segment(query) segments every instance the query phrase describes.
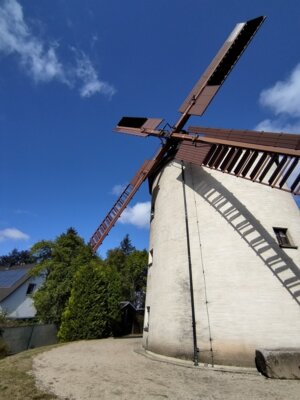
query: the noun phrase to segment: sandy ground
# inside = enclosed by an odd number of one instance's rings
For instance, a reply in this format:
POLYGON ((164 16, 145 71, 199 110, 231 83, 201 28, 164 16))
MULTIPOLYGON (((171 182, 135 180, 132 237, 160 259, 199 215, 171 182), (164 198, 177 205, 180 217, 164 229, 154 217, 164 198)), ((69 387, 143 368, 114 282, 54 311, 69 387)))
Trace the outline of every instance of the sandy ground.
POLYGON ((141 339, 104 339, 106 340, 85 341, 75 342, 40 354, 34 360, 34 373, 38 385, 48 392, 52 392, 63 399, 90 400, 106 399, 110 400, 119 399, 125 400, 146 399, 168 399, 193 400, 197 399, 256 400, 260 399, 269 400, 300 400, 300 381, 268 380, 257 373, 244 373, 222 372, 202 367, 198 368, 178 365, 149 358, 137 352, 141 347, 141 339))

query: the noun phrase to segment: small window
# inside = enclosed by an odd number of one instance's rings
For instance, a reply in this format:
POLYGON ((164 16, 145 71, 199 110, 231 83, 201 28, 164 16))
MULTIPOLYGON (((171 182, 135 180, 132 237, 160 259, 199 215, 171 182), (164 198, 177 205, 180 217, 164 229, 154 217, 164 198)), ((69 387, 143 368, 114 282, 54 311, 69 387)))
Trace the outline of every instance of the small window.
POLYGON ((154 217, 154 213, 155 209, 154 205, 154 201, 152 199, 151 206, 150 217, 150 221, 151 223, 154 217))
POLYGON ((149 253, 148 260, 148 267, 151 267, 153 263, 153 249, 151 249, 149 253))
POLYGON ((152 193, 151 208, 150 218, 150 222, 154 219, 155 211, 155 204, 156 200, 159 190, 159 185, 158 185, 153 189, 152 193))
POLYGON ((36 285, 37 284, 30 283, 28 286, 26 294, 28 296, 32 295, 35 289, 36 285))
POLYGON ((149 330, 149 326, 150 310, 150 306, 147 306, 146 309, 147 312, 145 316, 146 318, 145 322, 144 331, 148 332, 149 330))
POLYGON ((276 236, 276 238, 280 247, 285 248, 297 248, 292 241, 288 233, 288 229, 287 228, 283 228, 275 227, 273 229, 276 236))

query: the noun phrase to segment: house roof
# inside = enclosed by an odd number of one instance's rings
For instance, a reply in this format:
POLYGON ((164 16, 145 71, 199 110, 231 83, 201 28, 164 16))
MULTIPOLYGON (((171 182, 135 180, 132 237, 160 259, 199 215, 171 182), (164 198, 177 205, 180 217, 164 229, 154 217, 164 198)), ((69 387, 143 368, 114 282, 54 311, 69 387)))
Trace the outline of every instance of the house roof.
POLYGON ((19 287, 30 278, 29 271, 34 267, 33 263, 28 265, 20 266, 16 266, 9 268, 4 267, 0 267, 0 302, 7 298, 11 294, 19 287))
POLYGON ((135 311, 136 309, 135 307, 131 302, 127 301, 122 301, 119 303, 120 305, 121 310, 127 307, 130 307, 134 309, 135 311))

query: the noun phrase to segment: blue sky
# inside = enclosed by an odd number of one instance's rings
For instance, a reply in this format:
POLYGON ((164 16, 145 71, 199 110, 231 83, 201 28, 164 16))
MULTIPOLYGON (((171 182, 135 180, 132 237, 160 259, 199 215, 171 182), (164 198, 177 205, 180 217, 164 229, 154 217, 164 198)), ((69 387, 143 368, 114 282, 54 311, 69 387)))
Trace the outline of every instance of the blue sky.
MULTIPOLYGON (((155 138, 144 139, 113 133, 112 129, 123 115, 161 117, 171 124, 177 120, 179 107, 194 84, 216 53, 236 24, 261 15, 267 15, 266 21, 202 118, 192 118, 191 124, 214 127, 277 130, 300 133, 300 0, 281 1, 277 0, 225 1, 217 0, 130 0, 87 0, 44 0, 34 1, 0 0, 0 254, 6 254, 14 248, 27 249, 38 240, 55 238, 72 225, 86 241, 115 201, 119 187, 130 181, 145 158, 151 158, 160 144, 155 138)), ((122 223, 118 223, 101 247, 100 254, 105 255, 107 249, 117 246, 127 232, 137 248, 148 248, 149 187, 145 183, 132 202, 122 223)))

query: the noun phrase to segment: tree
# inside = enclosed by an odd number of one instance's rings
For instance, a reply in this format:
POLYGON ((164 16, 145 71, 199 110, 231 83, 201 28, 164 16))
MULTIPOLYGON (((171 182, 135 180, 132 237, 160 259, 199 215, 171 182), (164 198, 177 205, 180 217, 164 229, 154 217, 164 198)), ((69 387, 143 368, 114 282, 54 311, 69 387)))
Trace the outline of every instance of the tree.
POLYGON ((141 307, 145 296, 147 252, 136 250, 132 245, 128 235, 124 239, 118 248, 109 250, 107 259, 103 261, 93 253, 90 246, 86 245, 74 229, 70 228, 54 241, 42 241, 35 244, 31 250, 33 255, 38 261, 33 270, 33 274, 46 273, 46 278, 44 283, 34 296, 34 303, 37 310, 37 317, 43 322, 56 324, 59 330, 59 337, 62 341, 106 337, 115 332, 119 332, 120 300, 128 300, 141 307))
POLYGON ((140 250, 134 250, 126 259, 123 278, 124 280, 123 289, 123 293, 124 297, 133 303, 137 307, 144 307, 145 302, 146 288, 147 277, 148 261, 148 254, 146 250, 138 251, 140 250))
POLYGON ((143 307, 144 305, 146 286, 147 266, 148 255, 146 250, 136 250, 134 246, 132 246, 131 241, 128 235, 126 235, 117 248, 109 250, 107 254, 107 258, 105 260, 105 265, 113 267, 119 272, 121 279, 122 300, 126 300, 131 302, 136 306, 143 307))
POLYGON ((34 295, 34 304, 37 310, 37 317, 42 321, 46 323, 54 323, 59 327, 61 322, 62 314, 66 306, 69 299, 75 275, 79 268, 87 264, 95 258, 90 247, 84 243, 83 239, 79 237, 77 233, 73 228, 69 228, 66 233, 62 234, 55 241, 41 241, 34 245, 31 251, 39 260, 39 264, 33 269, 33 274, 38 274, 42 271, 46 271, 46 279, 43 285, 34 295))
POLYGON ((62 321, 58 336, 63 341, 67 341, 83 339, 93 339, 107 337, 116 331, 119 322, 121 294, 120 277, 115 268, 106 266, 98 260, 94 260, 80 268, 76 274, 68 304, 62 316, 62 321))
POLYGON ((16 265, 31 264, 36 262, 35 257, 27 250, 19 251, 16 249, 14 249, 7 255, 0 256, 0 266, 7 267, 9 268, 16 265))
POLYGON ((132 244, 128 234, 126 234, 126 235, 122 241, 121 241, 120 245, 120 249, 124 254, 125 256, 129 256, 135 249, 135 248, 132 244))

